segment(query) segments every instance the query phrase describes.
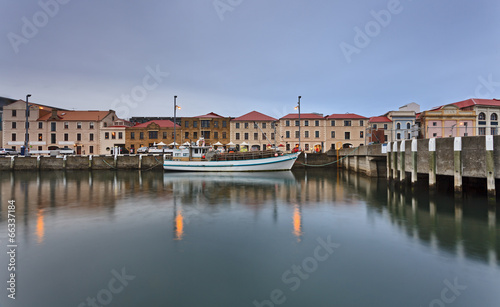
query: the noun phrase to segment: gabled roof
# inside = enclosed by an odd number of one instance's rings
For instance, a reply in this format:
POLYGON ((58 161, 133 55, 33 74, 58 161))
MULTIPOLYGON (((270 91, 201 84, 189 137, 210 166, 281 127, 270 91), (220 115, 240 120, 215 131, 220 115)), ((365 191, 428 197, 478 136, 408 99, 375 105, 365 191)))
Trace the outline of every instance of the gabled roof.
MULTIPOLYGON (((101 120, 111 113, 111 111, 71 111, 61 110, 63 111, 57 110, 59 111, 55 111, 59 120, 66 121, 97 121, 101 120)), ((37 119, 40 121, 47 121, 52 117, 52 113, 48 113, 37 119)))
POLYGON ((266 115, 262 113, 255 111, 253 111, 239 117, 233 119, 233 121, 275 121, 278 120, 274 118, 266 115))
MULTIPOLYGON (((314 113, 301 113, 300 115, 301 119, 324 119, 323 115, 322 114, 314 113)), ((291 113, 287 115, 279 119, 297 119, 299 118, 298 113, 291 113)))
POLYGON ((460 108, 464 108, 476 105, 491 106, 495 106, 500 107, 500 100, 494 99, 484 99, 472 98, 470 99, 469 99, 453 103, 452 103, 460 108))
POLYGON ((367 117, 366 117, 352 113, 347 113, 343 114, 332 114, 326 117, 326 119, 367 119, 367 117))
MULTIPOLYGON (((174 123, 172 121, 168 120, 154 120, 139 124, 138 124, 132 127, 133 128, 145 128, 150 125, 150 124, 155 123, 161 128, 172 128, 174 127, 174 123)), ((175 125, 176 127, 180 127, 180 125, 175 125)))
POLYGON ((370 117, 369 122, 372 123, 379 123, 392 122, 388 117, 384 116, 377 116, 373 117, 370 117))
POLYGON ((194 117, 197 118, 224 118, 224 117, 213 112, 211 112, 209 113, 204 115, 196 116, 194 117))

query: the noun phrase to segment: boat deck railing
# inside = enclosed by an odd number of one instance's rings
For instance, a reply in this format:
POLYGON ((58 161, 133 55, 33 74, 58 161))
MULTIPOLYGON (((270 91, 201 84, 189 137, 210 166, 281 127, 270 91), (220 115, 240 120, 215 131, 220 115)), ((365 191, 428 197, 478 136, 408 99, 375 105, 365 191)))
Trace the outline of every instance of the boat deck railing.
POLYGON ((258 159, 274 157, 278 155, 283 155, 283 153, 269 150, 265 151, 252 151, 248 152, 226 153, 216 153, 209 158, 212 161, 222 161, 243 160, 258 159))

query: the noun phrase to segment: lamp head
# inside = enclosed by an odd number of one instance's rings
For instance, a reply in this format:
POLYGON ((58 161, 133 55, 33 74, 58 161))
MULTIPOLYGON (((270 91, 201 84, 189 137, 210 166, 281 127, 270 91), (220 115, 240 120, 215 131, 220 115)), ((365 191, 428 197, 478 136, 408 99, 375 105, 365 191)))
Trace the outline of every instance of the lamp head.
POLYGON ((26 97, 29 98, 27 97, 31 97, 31 94, 28 94, 26 97))
POLYGON ((180 106, 176 105, 176 108, 180 110, 182 108, 180 106))

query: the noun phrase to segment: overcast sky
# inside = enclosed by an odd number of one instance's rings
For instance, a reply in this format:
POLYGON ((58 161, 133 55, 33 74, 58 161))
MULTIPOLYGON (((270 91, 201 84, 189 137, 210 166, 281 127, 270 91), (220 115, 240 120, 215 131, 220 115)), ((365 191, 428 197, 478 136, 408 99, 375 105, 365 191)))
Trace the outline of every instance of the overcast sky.
POLYGON ((173 95, 182 108, 177 116, 194 116, 212 112, 225 116, 239 116, 255 110, 277 118, 293 111, 300 94, 302 112, 317 112, 325 115, 348 112, 368 116, 379 115, 411 102, 417 102, 425 109, 470 98, 500 98, 500 1, 496 0, 382 0, 337 1, 331 0, 173 0, 129 1, 105 0, 58 0, 24 1, 1 0, 0 16, 2 43, 0 47, 0 96, 22 99, 29 93, 31 101, 71 109, 115 109, 121 117, 140 116, 173 116, 173 95))

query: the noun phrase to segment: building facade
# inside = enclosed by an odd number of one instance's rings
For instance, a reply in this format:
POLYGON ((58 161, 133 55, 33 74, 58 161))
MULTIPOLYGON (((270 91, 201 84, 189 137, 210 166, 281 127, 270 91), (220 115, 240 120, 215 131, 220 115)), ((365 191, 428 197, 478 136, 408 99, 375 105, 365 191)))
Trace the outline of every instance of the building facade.
POLYGON ((325 119, 322 114, 314 113, 301 113, 300 116, 296 113, 291 113, 279 119, 280 143, 285 145, 285 151, 290 151, 294 148, 298 148, 300 143, 300 148, 307 152, 323 152, 325 144, 325 119))
MULTIPOLYGON (((101 128, 111 125, 116 118, 114 110, 104 111, 70 111, 37 104, 29 103, 28 128, 28 143, 29 149, 33 154, 44 153, 48 150, 67 147, 75 150, 75 154, 96 154, 100 152, 100 139, 99 139, 101 128)), ((26 105, 25 101, 20 100, 4 108, 4 119, 3 126, 5 131, 2 142, 3 146, 18 150, 24 145, 25 137, 26 105)))
POLYGON ((477 117, 475 124, 473 128, 471 128, 475 130, 475 135, 499 135, 499 130, 498 126, 499 120, 498 120, 500 113, 500 100, 496 99, 481 99, 474 98, 454 103, 453 104, 457 106, 464 111, 474 111, 477 117))
POLYGON ((266 115, 256 111, 253 111, 231 120, 230 125, 230 141, 235 144, 241 150, 265 150, 273 146, 279 146, 279 140, 277 140, 276 136, 278 132, 276 123, 277 119, 266 115))
POLYGON ((418 117, 418 121, 420 128, 420 138, 435 138, 461 136, 471 136, 476 135, 476 129, 473 128, 476 121, 476 113, 472 110, 463 110, 453 103, 420 113, 418 117))
POLYGON ((376 116, 370 118, 368 122, 367 133, 367 137, 368 143, 378 143, 382 144, 390 141, 390 137, 392 134, 393 126, 392 122, 388 117, 384 116, 376 116))
MULTIPOLYGON (((125 147, 132 153, 136 153, 138 148, 145 147, 153 147, 154 145, 162 142, 167 145, 174 143, 174 123, 169 120, 153 120, 148 122, 143 123, 130 127, 125 127, 125 147)), ((175 129, 176 136, 175 140, 178 145, 181 138, 182 131, 180 126, 176 124, 175 129)))
POLYGON ((230 125, 231 117, 224 117, 212 112, 205 115, 190 117, 183 117, 177 120, 181 125, 182 133, 180 137, 181 143, 187 142, 192 143, 203 137, 206 145, 212 145, 218 142, 224 145, 230 142, 230 125))
POLYGON ((329 150, 333 150, 341 148, 357 147, 365 144, 366 128, 369 119, 363 116, 351 113, 347 113, 345 114, 331 114, 325 118, 326 126, 326 145, 329 150))
POLYGON ((113 148, 118 147, 129 150, 129 147, 126 146, 126 128, 132 126, 131 122, 121 119, 117 119, 109 126, 101 128, 101 132, 99 137, 100 144, 99 148, 100 148, 99 154, 109 154, 113 153, 113 148))

